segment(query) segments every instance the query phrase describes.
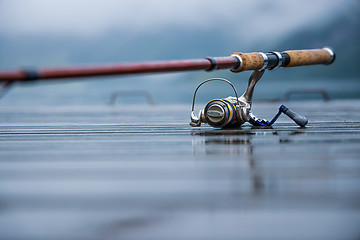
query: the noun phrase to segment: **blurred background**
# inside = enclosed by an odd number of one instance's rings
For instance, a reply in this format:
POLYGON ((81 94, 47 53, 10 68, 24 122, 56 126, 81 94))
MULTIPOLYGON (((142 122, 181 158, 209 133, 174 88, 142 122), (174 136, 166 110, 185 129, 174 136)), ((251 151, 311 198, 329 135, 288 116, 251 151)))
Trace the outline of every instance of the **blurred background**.
MULTIPOLYGON (((229 56, 232 52, 272 51, 332 47, 337 55, 335 62, 329 66, 320 65, 267 71, 255 88, 254 101, 281 99, 288 90, 325 90, 333 101, 323 104, 320 94, 298 94, 289 107, 309 118, 309 128, 299 128, 285 115, 273 129, 254 129, 247 125, 242 129, 219 131, 207 127, 191 129, 188 123, 192 96, 197 85, 206 78, 221 77, 231 80, 241 94, 245 90, 250 72, 236 73, 227 70, 210 72, 200 71, 151 75, 73 79, 15 84, 0 99, 0 239, 162 239, 359 239, 360 207, 360 127, 359 120, 360 78, 358 73, 360 50, 360 0, 248 0, 180 0, 0 0, 0 70, 101 65, 128 62, 229 56), (169 104, 149 108, 144 97, 129 97, 136 90, 151 95, 155 104, 169 104), (106 107, 113 93, 118 91, 128 93, 116 99, 116 107, 106 107), (121 107, 131 102, 139 106, 121 107)), ((232 95, 232 89, 222 82, 202 86, 197 96, 197 103, 232 95)), ((278 103, 254 104, 254 112, 267 119, 274 116, 278 103)))
MULTIPOLYGON (((330 66, 314 66, 268 71, 255 89, 255 99, 267 99, 282 98, 286 91, 294 89, 325 89, 332 99, 360 98, 360 83, 358 74, 360 46, 360 2, 356 0, 309 0, 295 1, 279 0, 271 1, 261 0, 253 1, 225 0, 221 1, 195 0, 172 1, 166 0, 141 1, 127 0, 51 0, 0 0, 0 69, 35 68, 91 65, 153 60, 200 58, 211 56, 226 56, 235 51, 245 52, 316 48, 327 46, 333 47, 337 55, 336 61, 330 66)), ((236 74, 226 71, 196 72, 124 77, 88 78, 74 81, 70 79, 51 82, 39 82, 28 84, 17 84, 0 100, 0 106, 65 105, 105 105, 114 91, 131 91, 136 90, 147 91, 157 103, 182 104, 190 104, 195 87, 202 81, 211 77, 225 77, 235 83, 239 92, 243 92, 246 86, 249 73, 236 74)), ((212 87, 208 85, 199 96, 199 101, 206 101, 215 97, 225 97, 232 94, 229 87, 212 87)), ((300 100, 315 99, 320 96, 310 95, 297 96, 300 100)), ((142 99, 125 98, 118 101, 141 103, 142 99)))

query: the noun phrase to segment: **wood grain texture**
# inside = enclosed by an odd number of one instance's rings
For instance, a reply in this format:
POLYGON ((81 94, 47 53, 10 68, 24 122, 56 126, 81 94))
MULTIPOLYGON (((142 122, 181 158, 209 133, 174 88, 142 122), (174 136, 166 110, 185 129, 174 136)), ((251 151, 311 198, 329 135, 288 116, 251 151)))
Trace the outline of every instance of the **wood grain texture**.
MULTIPOLYGON (((237 129, 214 129, 205 125, 195 128, 188 126, 190 105, 114 105, 50 106, 24 105, 20 107, 0 106, 0 239, 23 240, 120 240, 135 240, 252 239, 272 239, 281 240, 294 239, 359 239, 360 205, 360 163, 359 159, 360 127, 360 100, 353 99, 348 101, 310 102, 293 101, 289 107, 307 116, 310 121, 306 128, 299 128, 288 118, 282 117, 270 128, 253 128, 248 123, 237 129)), ((270 118, 279 106, 279 102, 257 102, 254 107, 261 117, 270 118)))
POLYGON ((262 68, 264 64, 264 59, 260 53, 259 52, 243 53, 239 52, 235 52, 230 55, 237 55, 241 57, 243 61, 243 63, 240 69, 232 72, 240 72, 248 70, 257 70, 262 68))
POLYGON ((330 54, 327 50, 323 49, 314 49, 310 50, 294 50, 284 51, 284 53, 287 53, 290 57, 290 61, 288 65, 285 67, 292 67, 308 65, 323 64, 328 64, 331 62, 332 58, 330 54))

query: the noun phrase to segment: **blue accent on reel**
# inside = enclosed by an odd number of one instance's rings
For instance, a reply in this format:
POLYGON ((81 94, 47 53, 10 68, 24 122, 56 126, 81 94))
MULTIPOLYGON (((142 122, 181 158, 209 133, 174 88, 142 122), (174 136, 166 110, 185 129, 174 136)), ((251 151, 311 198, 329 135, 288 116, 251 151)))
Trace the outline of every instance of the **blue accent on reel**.
POLYGON ((264 119, 260 119, 256 117, 251 113, 250 112, 250 116, 249 123, 250 123, 255 126, 261 126, 263 127, 270 126, 278 119, 281 114, 282 113, 286 114, 289 117, 297 124, 302 127, 306 127, 305 126, 308 122, 307 118, 292 111, 285 106, 283 105, 281 105, 278 112, 271 121, 268 121, 264 119))

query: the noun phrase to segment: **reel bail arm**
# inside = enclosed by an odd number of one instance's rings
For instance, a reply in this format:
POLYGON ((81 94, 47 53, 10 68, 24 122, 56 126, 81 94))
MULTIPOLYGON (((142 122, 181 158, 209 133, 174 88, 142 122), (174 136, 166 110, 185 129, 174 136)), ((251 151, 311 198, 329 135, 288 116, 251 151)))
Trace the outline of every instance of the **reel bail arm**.
MULTIPOLYGON (((222 78, 211 78, 206 80, 199 84, 194 93, 191 112, 191 118, 190 125, 193 127, 197 127, 201 126, 201 122, 205 123, 210 121, 211 122, 213 121, 209 120, 210 115, 210 119, 213 118, 221 121, 224 120, 224 114, 226 114, 223 109, 219 106, 217 105, 213 105, 213 108, 210 108, 210 111, 205 112, 210 114, 207 116, 207 114, 204 114, 204 110, 208 108, 202 109, 199 113, 197 117, 194 112, 195 104, 195 100, 198 89, 204 84, 211 81, 223 81, 227 83, 233 88, 236 97, 234 101, 238 104, 236 105, 235 105, 231 102, 229 102, 225 100, 219 99, 215 99, 209 102, 207 106, 212 102, 216 102, 214 100, 221 101, 223 106, 223 102, 224 103, 228 106, 233 106, 234 109, 230 109, 235 111, 235 113, 231 112, 230 111, 230 115, 234 117, 234 116, 239 115, 238 110, 239 105, 240 107, 239 98, 237 92, 234 86, 231 82, 226 79, 222 78), (208 121, 205 119, 208 118, 208 120, 208 121)), ((217 123, 214 119, 214 123, 217 127, 217 123)), ((230 123, 227 120, 225 124, 230 123)))

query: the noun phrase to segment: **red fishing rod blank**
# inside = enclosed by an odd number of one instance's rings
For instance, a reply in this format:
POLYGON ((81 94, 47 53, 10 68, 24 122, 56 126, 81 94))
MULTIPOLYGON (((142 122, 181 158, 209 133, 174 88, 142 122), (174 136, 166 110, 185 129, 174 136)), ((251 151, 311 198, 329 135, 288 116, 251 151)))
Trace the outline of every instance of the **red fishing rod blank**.
POLYGON ((144 74, 155 73, 178 72, 200 70, 210 71, 214 70, 229 69, 235 72, 239 72, 249 70, 254 70, 275 69, 281 67, 290 67, 319 64, 329 64, 333 62, 335 58, 334 51, 328 47, 323 49, 301 50, 294 50, 281 52, 270 52, 266 53, 258 52, 244 53, 236 52, 226 57, 211 57, 200 59, 162 61, 155 61, 132 63, 127 63, 104 66, 56 68, 48 69, 31 70, 27 69, 11 71, 0 71, 0 82, 30 81, 37 80, 46 80, 68 78, 95 77, 99 76, 122 75, 144 74))

